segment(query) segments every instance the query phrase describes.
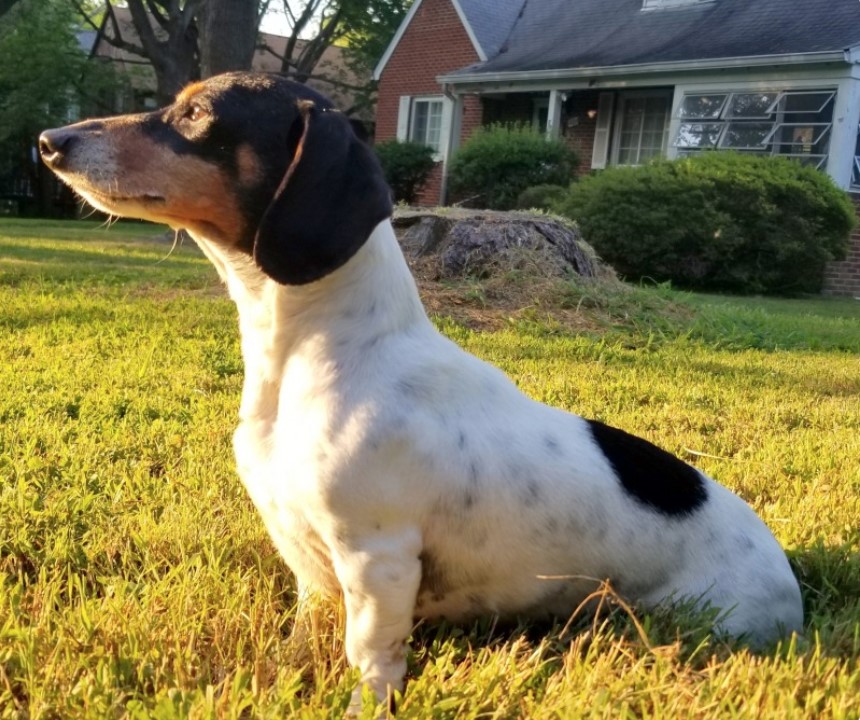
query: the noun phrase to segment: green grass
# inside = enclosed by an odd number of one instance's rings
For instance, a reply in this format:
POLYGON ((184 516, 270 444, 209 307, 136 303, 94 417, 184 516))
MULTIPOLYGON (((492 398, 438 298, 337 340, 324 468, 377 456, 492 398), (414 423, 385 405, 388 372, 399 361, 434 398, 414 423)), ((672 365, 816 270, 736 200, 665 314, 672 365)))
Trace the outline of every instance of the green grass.
MULTIPOLYGON (((0 718, 325 718, 341 714, 356 678, 345 666, 335 607, 319 615, 309 648, 292 640, 294 587, 234 473, 230 442, 242 382, 235 313, 207 262, 187 242, 172 251, 160 228, 121 223, 107 230, 90 223, 66 224, 2 221, 0 236, 0 718)), ((761 514, 787 549, 802 584, 807 615, 804 637, 761 654, 709 637, 702 618, 636 615, 636 622, 619 606, 594 624, 581 620, 571 627, 424 626, 416 629, 401 718, 859 718, 860 702, 860 303, 844 300, 760 300, 681 294, 662 288, 623 290, 570 286, 563 304, 594 317, 594 332, 575 336, 553 321, 550 307, 497 332, 475 332, 440 316, 439 327, 467 349, 503 367, 528 395, 643 435, 698 465, 744 497, 761 514)))

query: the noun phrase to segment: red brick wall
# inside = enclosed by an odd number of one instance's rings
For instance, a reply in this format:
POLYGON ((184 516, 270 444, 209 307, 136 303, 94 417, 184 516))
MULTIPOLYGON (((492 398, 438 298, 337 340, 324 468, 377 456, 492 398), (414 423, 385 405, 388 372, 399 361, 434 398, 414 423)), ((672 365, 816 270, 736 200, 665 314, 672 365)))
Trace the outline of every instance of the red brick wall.
POLYGON ((833 295, 842 295, 860 297, 860 194, 851 194, 853 199, 858 217, 858 225, 852 234, 848 255, 844 261, 828 263, 825 273, 824 294, 833 295))
POLYGON ((565 110, 562 120, 563 139, 568 146, 576 152, 579 162, 576 172, 577 177, 591 173, 591 166, 597 118, 589 118, 587 112, 597 110, 599 91, 577 91, 571 94, 565 105, 565 110))
MULTIPOLYGON (((450 0, 423 0, 380 76, 377 100, 376 141, 384 141, 396 138, 400 96, 437 95, 443 91, 436 81, 437 76, 477 62, 479 58, 453 5, 450 0)), ((475 128, 481 124, 481 106, 477 97, 465 97, 461 139, 467 138, 475 128)), ((436 205, 440 200, 442 168, 440 162, 421 193, 419 200, 420 204, 436 205)))

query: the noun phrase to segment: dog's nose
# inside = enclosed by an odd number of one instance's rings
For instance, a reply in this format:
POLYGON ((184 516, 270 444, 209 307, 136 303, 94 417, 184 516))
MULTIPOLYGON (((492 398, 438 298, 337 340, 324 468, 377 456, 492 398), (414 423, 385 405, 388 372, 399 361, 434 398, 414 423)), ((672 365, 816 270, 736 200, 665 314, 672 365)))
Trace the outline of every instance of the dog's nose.
POLYGON ((73 144, 76 135, 75 131, 68 128, 59 128, 44 131, 39 138, 39 151, 44 162, 50 167, 54 168, 60 166, 64 157, 67 155, 73 144))

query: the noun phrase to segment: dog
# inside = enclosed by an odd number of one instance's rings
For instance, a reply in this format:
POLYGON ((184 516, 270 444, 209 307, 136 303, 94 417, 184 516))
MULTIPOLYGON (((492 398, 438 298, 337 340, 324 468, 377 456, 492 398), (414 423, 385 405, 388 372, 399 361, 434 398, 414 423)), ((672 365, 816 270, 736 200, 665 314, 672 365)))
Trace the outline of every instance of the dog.
POLYGON ((363 678, 352 700, 358 705, 364 684, 381 700, 403 689, 408 639, 416 618, 442 618, 460 622, 481 615, 566 617, 607 578, 620 596, 647 609, 686 599, 721 611, 714 629, 762 645, 802 628, 801 593, 785 555, 770 531, 743 500, 684 462, 639 437, 527 399, 502 372, 468 354, 437 332, 425 314, 391 225, 392 199, 373 151, 324 96, 274 74, 231 73, 190 85, 166 108, 147 113, 92 120, 42 133, 39 148, 45 164, 93 206, 111 215, 145 219, 188 231, 217 269, 238 309, 245 374, 234 447, 238 472, 281 555, 297 577, 300 600, 316 592, 344 598, 347 658, 363 678))

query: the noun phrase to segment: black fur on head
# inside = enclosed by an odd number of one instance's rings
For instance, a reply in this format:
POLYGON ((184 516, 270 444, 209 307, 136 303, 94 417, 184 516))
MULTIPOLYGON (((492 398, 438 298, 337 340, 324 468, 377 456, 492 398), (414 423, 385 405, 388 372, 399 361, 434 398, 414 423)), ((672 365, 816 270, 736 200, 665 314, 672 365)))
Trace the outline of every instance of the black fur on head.
POLYGON ((381 168, 371 148, 357 137, 349 120, 339 112, 328 107, 321 107, 311 99, 296 100, 299 110, 291 135, 298 138, 291 161, 258 225, 253 248, 254 261, 267 275, 283 284, 298 285, 318 280, 346 263, 364 243, 375 226, 392 213, 390 191, 384 179, 381 168))

